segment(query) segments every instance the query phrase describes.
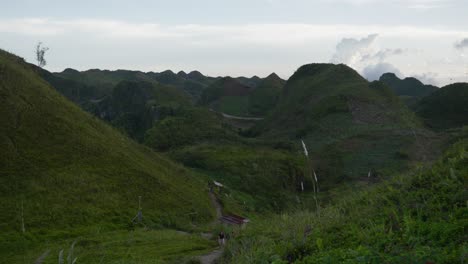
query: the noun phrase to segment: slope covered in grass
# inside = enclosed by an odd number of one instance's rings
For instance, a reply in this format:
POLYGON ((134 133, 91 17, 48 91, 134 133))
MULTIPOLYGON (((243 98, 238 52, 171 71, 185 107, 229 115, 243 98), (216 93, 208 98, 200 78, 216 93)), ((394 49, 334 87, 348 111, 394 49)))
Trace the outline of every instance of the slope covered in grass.
POLYGON ((285 83, 279 76, 273 73, 261 81, 257 87, 250 93, 249 98, 249 113, 255 116, 264 116, 268 114, 275 106, 277 102, 285 83))
POLYGON ((310 179, 304 177, 304 160, 302 155, 290 151, 275 149, 267 146, 255 145, 250 142, 230 142, 232 143, 200 144, 179 149, 171 152, 170 157, 225 185, 223 192, 228 192, 230 195, 222 195, 221 199, 226 211, 238 213, 265 213, 274 211, 278 212, 293 207, 297 204, 296 195, 299 191, 301 181, 309 187, 310 179))
POLYGON ((208 222, 214 215, 204 184, 193 177, 190 172, 144 147, 138 145, 98 119, 84 112, 77 106, 60 95, 44 81, 22 59, 0 50, 0 149, 0 212, 0 231, 3 237, 0 255, 12 251, 21 251, 22 247, 15 247, 15 240, 20 237, 23 223, 31 243, 52 235, 58 237, 84 229, 98 227, 103 230, 125 228, 136 214, 138 207, 138 197, 141 196, 144 219, 149 227, 167 226, 183 228, 188 226, 189 222, 208 222))
POLYGON ((468 228, 468 218, 466 182, 468 178, 468 141, 465 135, 465 139, 457 143, 435 164, 430 168, 420 168, 409 173, 400 175, 388 181, 372 187, 365 191, 342 193, 341 198, 317 212, 303 212, 289 215, 285 214, 251 223, 242 235, 229 244, 225 256, 231 263, 389 263, 464 263, 466 259, 466 228, 468 228))
POLYGON ((218 80, 205 89, 202 94, 200 100, 200 104, 221 112, 233 115, 243 116, 248 115, 248 95, 252 88, 243 84, 237 80, 233 78, 229 77, 225 77, 218 80))
POLYGON ((441 88, 430 95, 424 98, 415 106, 415 110, 418 115, 422 117, 427 125, 435 129, 440 130, 452 128, 458 128, 468 124, 468 83, 456 83, 441 88))
POLYGON ((412 97, 421 98, 430 94, 437 91, 438 87, 431 85, 426 85, 417 79, 412 77, 410 77, 403 79, 398 78, 394 73, 385 73, 380 77, 380 81, 386 84, 394 91, 396 95, 401 96, 408 96, 412 97))
POLYGON ((369 171, 377 178, 392 171, 404 169, 413 160, 421 158, 415 149, 426 148, 430 141, 425 139, 424 144, 415 144, 416 141, 431 137, 431 133, 422 129, 421 123, 417 118, 394 94, 387 86, 380 82, 368 82, 352 69, 344 65, 322 64, 309 64, 299 68, 287 82, 280 96, 277 105, 265 120, 252 129, 252 134, 267 138, 286 138, 294 140, 304 139, 313 158, 313 166, 324 179, 324 187, 345 181, 353 180, 357 181, 368 175, 369 171))

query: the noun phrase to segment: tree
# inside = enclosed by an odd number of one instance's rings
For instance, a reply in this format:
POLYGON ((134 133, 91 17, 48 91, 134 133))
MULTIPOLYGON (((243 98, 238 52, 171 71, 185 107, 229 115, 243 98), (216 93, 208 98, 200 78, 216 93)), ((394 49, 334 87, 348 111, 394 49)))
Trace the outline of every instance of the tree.
POLYGON ((36 58, 39 67, 43 67, 46 65, 46 61, 44 57, 46 52, 50 49, 48 47, 44 47, 42 46, 42 42, 39 42, 36 46, 36 58))

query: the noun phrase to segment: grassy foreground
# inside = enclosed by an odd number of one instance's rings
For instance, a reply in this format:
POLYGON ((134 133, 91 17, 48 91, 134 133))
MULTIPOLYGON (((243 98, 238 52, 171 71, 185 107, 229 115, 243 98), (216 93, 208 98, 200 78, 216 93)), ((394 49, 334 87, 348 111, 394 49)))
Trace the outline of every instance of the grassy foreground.
POLYGON ((293 214, 284 214, 252 223, 243 235, 230 244, 225 255, 225 260, 234 263, 288 263, 288 259, 296 263, 465 263, 468 252, 468 246, 466 238, 466 230, 468 226, 468 213, 466 184, 468 173, 468 140, 465 139, 454 145, 439 162, 430 168, 420 168, 408 174, 397 176, 387 182, 382 183, 362 192, 345 194, 342 199, 317 212, 304 212, 293 214))
POLYGON ((212 250, 216 245, 215 241, 205 239, 198 235, 187 234, 172 230, 148 230, 138 229, 133 231, 123 230, 108 232, 102 232, 97 228, 91 231, 86 235, 72 239, 56 240, 51 240, 43 243, 38 247, 30 247, 31 244, 30 237, 24 237, 22 241, 18 241, 17 246, 23 249, 21 254, 13 252, 9 254, 3 254, 0 263, 33 263, 43 254, 48 252, 43 263, 57 263, 61 249, 62 250, 65 261, 72 251, 73 258, 77 258, 77 263, 124 263, 128 264, 135 263, 182 263, 189 262, 197 256, 202 255, 212 250), (74 242, 76 242, 72 250, 71 248, 74 242))
MULTIPOLYGON (((113 240, 125 241, 119 237, 126 231, 138 210, 138 199, 142 197, 141 205, 146 225, 152 230, 171 229, 191 229, 193 224, 199 226, 212 221, 214 213, 206 188, 206 183, 194 176, 192 172, 143 146, 137 144, 108 125, 87 113, 58 93, 36 74, 32 67, 19 58, 0 49, 0 160, 0 262, 11 263, 31 263, 32 256, 38 257, 46 248, 68 247, 74 239, 93 237, 95 230, 107 235, 96 243, 98 249, 113 240), (24 261, 16 256, 31 256, 24 261), (56 246, 56 241, 69 241, 56 246), (123 233, 115 238, 112 232, 123 233)), ((187 242, 204 245, 195 240, 183 238, 179 243, 187 242)), ((150 244, 172 244, 164 241, 150 240, 150 244)), ((91 249, 88 264, 95 260, 91 249)), ((166 231, 152 231, 158 237, 166 231)), ((148 233, 135 235, 149 238, 148 233)), ((167 255, 161 250, 158 256, 167 255)), ((109 248, 103 252, 115 251, 109 248)), ((115 254, 123 254, 118 249, 115 254)), ((170 241, 169 235, 163 235, 170 241)))

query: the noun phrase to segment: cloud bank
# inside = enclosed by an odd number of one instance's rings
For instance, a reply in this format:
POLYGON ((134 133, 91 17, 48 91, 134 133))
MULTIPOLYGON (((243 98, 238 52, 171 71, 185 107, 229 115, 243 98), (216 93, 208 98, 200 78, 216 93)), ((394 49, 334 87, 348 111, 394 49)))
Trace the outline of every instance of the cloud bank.
POLYGON ((398 76, 402 76, 401 72, 398 68, 386 61, 388 57, 404 54, 405 50, 401 48, 393 49, 385 48, 387 49, 378 49, 375 44, 379 34, 372 34, 360 39, 348 38, 343 38, 336 46, 336 50, 331 60, 332 63, 343 63, 357 70, 367 79, 371 81, 378 80, 383 73, 391 72, 396 74, 398 76))
POLYGON ((468 48, 468 38, 465 38, 461 40, 456 43, 454 44, 456 45, 454 45, 456 49, 462 50, 463 49, 468 48))
POLYGON ((168 69, 189 71, 195 69, 211 75, 267 75, 274 71, 286 79, 301 65, 312 62, 331 62, 348 64, 370 80, 376 79, 381 72, 388 71, 411 75, 427 72, 439 72, 438 79, 451 80, 453 75, 462 76, 463 61, 457 61, 455 65, 449 65, 424 63, 430 59, 434 61, 438 57, 450 57, 456 40, 463 39, 455 46, 460 49, 465 48, 466 42, 463 37, 468 35, 468 30, 461 30, 433 27, 390 25, 356 25, 289 23, 267 24, 256 23, 250 24, 167 24, 132 22, 126 20, 81 18, 77 19, 33 18, 10 19, 0 19, 0 47, 25 57, 28 61, 34 61, 33 46, 40 40, 50 47, 48 69, 59 71, 68 67, 80 69, 98 68, 111 69, 136 69, 146 71, 159 71, 168 69), (425 49, 426 53, 418 57, 414 55, 416 49, 425 49))

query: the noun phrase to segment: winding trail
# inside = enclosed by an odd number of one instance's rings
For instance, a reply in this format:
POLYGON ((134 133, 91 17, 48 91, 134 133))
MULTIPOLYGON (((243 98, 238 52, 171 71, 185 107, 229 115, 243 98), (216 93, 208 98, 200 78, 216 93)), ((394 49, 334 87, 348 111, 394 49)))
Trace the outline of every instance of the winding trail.
MULTIPOLYGON (((200 256, 199 259, 202 264, 211 264, 215 263, 215 261, 221 257, 224 251, 224 247, 220 247, 205 255, 200 256)), ((213 205, 216 210, 216 218, 213 222, 212 224, 215 225, 222 216, 222 207, 218 200, 214 194, 213 192, 209 192, 210 199, 213 205)), ((209 233, 205 233, 206 237, 207 236, 213 237, 214 234, 209 233)))
POLYGON ((218 200, 214 194, 213 192, 209 192, 210 199, 212 203, 216 210, 216 221, 215 219, 214 223, 218 221, 222 216, 222 207, 218 200))

